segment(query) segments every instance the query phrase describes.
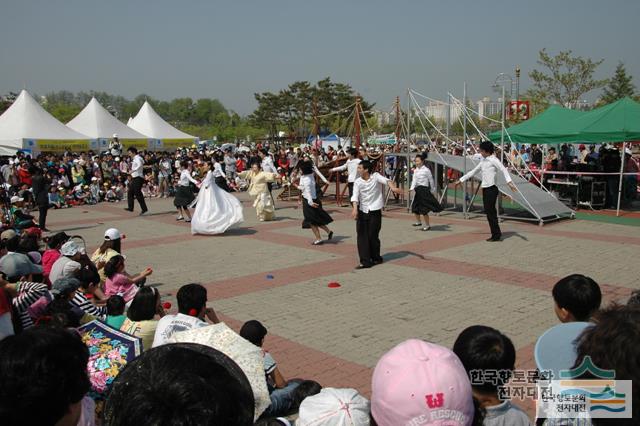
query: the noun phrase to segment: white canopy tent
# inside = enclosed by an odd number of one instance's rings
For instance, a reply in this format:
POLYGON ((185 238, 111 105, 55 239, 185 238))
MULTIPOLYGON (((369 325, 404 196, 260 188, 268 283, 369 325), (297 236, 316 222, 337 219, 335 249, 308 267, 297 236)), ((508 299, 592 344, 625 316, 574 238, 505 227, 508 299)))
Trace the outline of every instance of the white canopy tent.
POLYGON ((150 138, 126 125, 117 119, 95 99, 95 96, 79 114, 66 124, 68 127, 89 136, 97 141, 98 149, 103 151, 108 148, 109 141, 116 133, 120 141, 125 147, 134 146, 141 149, 146 149, 150 148, 149 143, 150 138))
POLYGON ((156 113, 149 103, 145 101, 137 115, 131 119, 128 124, 131 128, 154 139, 155 144, 154 146, 155 150, 172 149, 188 146, 198 141, 198 138, 181 131, 172 126, 156 113))
POLYGON ((23 90, 14 102, 0 117, 0 155, 14 155, 18 149, 33 153, 44 152, 62 152, 66 150, 85 151, 89 149, 90 137, 74 130, 64 125, 44 109, 26 90, 23 90))

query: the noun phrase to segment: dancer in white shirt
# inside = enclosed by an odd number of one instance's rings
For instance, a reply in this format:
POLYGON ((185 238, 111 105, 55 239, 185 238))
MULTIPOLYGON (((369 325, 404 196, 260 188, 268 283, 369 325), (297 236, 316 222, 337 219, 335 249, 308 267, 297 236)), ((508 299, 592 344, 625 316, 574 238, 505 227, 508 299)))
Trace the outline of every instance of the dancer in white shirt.
POLYGON ((497 198, 499 194, 499 190, 496 184, 496 176, 498 172, 502 173, 508 185, 513 192, 517 192, 517 188, 513 183, 509 172, 494 154, 494 146, 491 142, 485 141, 478 147, 483 158, 477 166, 459 179, 455 184, 460 184, 471 178, 480 171, 482 174, 481 181, 481 185, 483 193, 483 202, 484 208, 491 231, 491 236, 487 241, 494 242, 501 241, 501 231, 499 226, 496 205, 497 198))
POLYGON ((147 214, 148 209, 145 202, 144 196, 142 193, 142 189, 144 182, 144 174, 143 170, 144 162, 142 158, 135 147, 130 147, 127 152, 132 159, 132 162, 130 174, 130 179, 127 197, 128 207, 124 209, 133 213, 134 207, 134 197, 139 203, 141 210, 140 216, 147 214))
POLYGON ((348 172, 348 180, 349 200, 353 195, 353 187, 355 180, 359 177, 358 170, 358 165, 361 161, 357 156, 358 152, 355 148, 351 148, 348 152, 348 159, 343 165, 330 169, 331 172, 341 172, 347 170, 348 172))
POLYGON ((176 193, 174 199, 174 205, 178 211, 177 221, 185 220, 186 223, 191 222, 191 215, 189 211, 189 205, 194 201, 195 197, 191 188, 190 183, 197 185, 200 183, 191 176, 191 167, 188 161, 184 160, 180 161, 181 170, 176 193))
POLYGON ((387 185, 395 194, 401 194, 402 190, 396 187, 394 182, 374 172, 373 163, 365 159, 357 166, 361 177, 354 182, 353 194, 351 201, 353 205, 352 218, 356 220, 357 242, 360 263, 355 269, 369 268, 383 262, 380 252, 380 245, 379 234, 381 227, 382 209, 384 205, 383 187, 387 185))
POLYGON ((431 171, 425 164, 426 154, 418 154, 415 159, 416 167, 411 184, 410 191, 416 192, 411 207, 417 221, 412 226, 421 226, 423 231, 427 231, 430 229, 429 212, 439 212, 443 210, 440 204, 431 192, 436 188, 431 171))
POLYGON ((223 233, 228 229, 237 225, 243 222, 243 209, 239 200, 216 185, 213 172, 214 164, 206 162, 203 170, 207 172, 205 177, 201 183, 201 187, 196 200, 196 206, 191 223, 191 230, 192 234, 201 234, 210 235, 223 233))
POLYGON ((333 221, 329 214, 323 209, 321 201, 316 190, 316 182, 314 172, 315 167, 310 160, 304 160, 298 164, 302 174, 297 188, 301 191, 304 220, 302 224, 303 229, 311 229, 316 239, 312 245, 319 245, 323 243, 320 235, 319 228, 323 229, 328 235, 328 240, 332 240, 333 232, 326 226, 333 221))
POLYGON ((216 184, 222 189, 227 192, 231 192, 231 191, 228 185, 225 173, 222 167, 222 163, 223 159, 218 155, 213 155, 213 167, 212 171, 214 180, 216 184))

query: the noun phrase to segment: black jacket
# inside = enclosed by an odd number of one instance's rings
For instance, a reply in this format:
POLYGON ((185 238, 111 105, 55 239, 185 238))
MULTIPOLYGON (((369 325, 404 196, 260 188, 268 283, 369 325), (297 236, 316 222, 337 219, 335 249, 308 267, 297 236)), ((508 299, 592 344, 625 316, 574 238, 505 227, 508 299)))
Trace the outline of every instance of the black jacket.
POLYGON ((34 175, 32 179, 32 185, 33 193, 35 201, 38 206, 48 206, 48 195, 51 183, 49 179, 42 175, 34 175))

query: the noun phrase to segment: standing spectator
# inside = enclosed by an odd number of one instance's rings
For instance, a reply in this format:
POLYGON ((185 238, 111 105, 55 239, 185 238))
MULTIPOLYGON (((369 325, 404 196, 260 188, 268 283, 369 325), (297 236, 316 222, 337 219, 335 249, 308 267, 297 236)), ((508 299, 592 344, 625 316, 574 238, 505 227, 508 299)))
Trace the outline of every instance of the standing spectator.
POLYGON ((165 198, 169 196, 169 182, 171 175, 172 166, 166 153, 163 153, 160 161, 158 167, 158 179, 159 195, 161 198, 165 198))
POLYGON ((224 159, 226 179, 230 182, 234 182, 236 175, 236 162, 232 152, 231 148, 227 148, 224 155, 224 159))
POLYGON ((43 231, 49 231, 46 227, 46 221, 49 204, 49 189, 51 186, 51 181, 48 177, 43 175, 41 169, 33 165, 30 169, 30 174, 33 176, 32 181, 32 187, 35 204, 37 205, 39 213, 38 226, 43 231))
POLYGON ((122 144, 120 143, 118 135, 114 133, 109 145, 109 151, 113 157, 118 157, 122 155, 122 144))

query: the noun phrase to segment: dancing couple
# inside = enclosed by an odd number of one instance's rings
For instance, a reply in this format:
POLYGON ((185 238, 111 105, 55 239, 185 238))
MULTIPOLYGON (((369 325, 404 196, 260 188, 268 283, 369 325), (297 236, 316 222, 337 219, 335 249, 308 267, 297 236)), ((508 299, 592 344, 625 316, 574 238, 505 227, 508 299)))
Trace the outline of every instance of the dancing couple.
POLYGON ((206 174, 204 179, 200 183, 191 176, 191 169, 188 161, 182 161, 181 166, 181 172, 174 204, 178 210, 178 220, 184 220, 191 223, 191 234, 211 235, 220 234, 236 226, 244 221, 242 205, 238 199, 218 186, 215 181, 215 164, 211 162, 204 163, 203 170, 206 174), (190 183, 201 186, 197 198, 193 194, 190 183), (189 210, 195 204, 194 216, 191 216, 189 210))

